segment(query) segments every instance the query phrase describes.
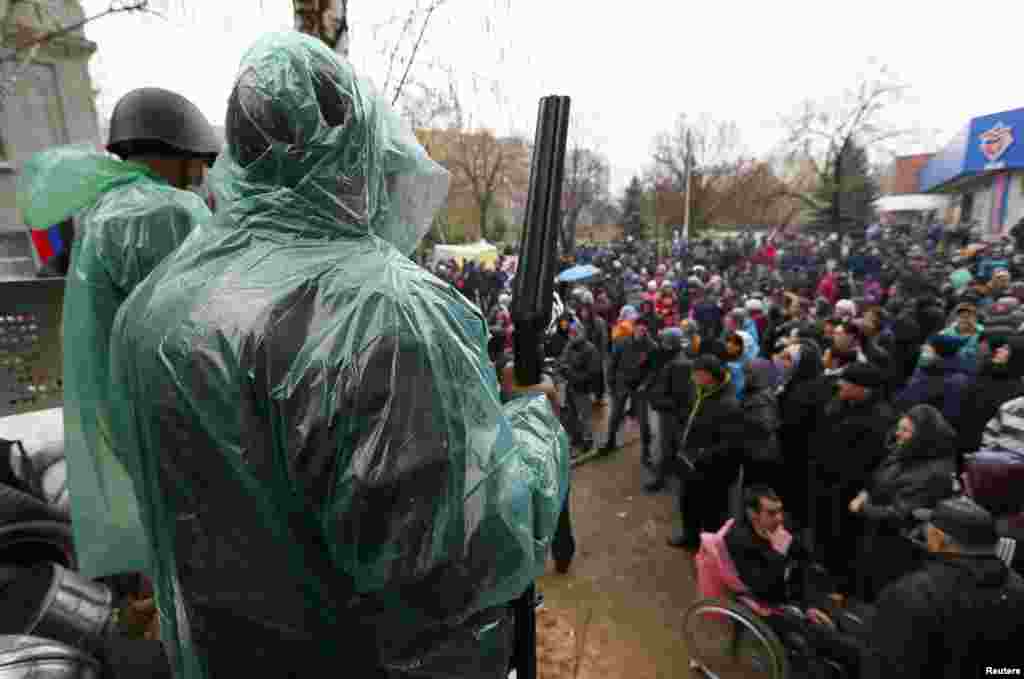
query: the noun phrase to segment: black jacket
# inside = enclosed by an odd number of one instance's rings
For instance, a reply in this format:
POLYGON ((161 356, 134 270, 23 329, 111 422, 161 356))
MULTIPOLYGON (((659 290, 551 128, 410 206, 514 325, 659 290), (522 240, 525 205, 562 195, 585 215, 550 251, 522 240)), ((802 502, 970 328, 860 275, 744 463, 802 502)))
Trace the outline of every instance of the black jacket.
POLYGON ((884 589, 869 625, 871 650, 863 668, 863 679, 905 679, 923 677, 938 679, 956 679, 985 676, 985 667, 1020 667, 1024 636, 1024 581, 994 556, 931 555, 923 569, 902 578, 884 589))
POLYGON ((650 405, 656 411, 674 414, 676 418, 680 418, 686 406, 691 400, 694 386, 691 377, 691 370, 692 364, 684 350, 680 349, 661 355, 655 374, 652 378, 647 392, 650 405))
POLYGON ((747 376, 744 399, 741 406, 744 419, 744 439, 746 450, 745 459, 756 462, 782 462, 778 435, 781 424, 781 420, 774 387, 770 382, 769 365, 758 365, 755 361, 757 367, 753 367, 747 376))
POLYGON ((728 552, 735 566, 740 580, 747 587, 757 600, 772 605, 782 604, 792 599, 787 575, 793 562, 806 559, 807 555, 796 536, 785 555, 776 551, 769 542, 756 533, 749 521, 745 517, 741 520, 736 521, 724 538, 728 552))
MULTIPOLYGON (((821 354, 816 345, 805 340, 801 345, 801 358, 793 373, 778 392, 777 401, 781 419, 780 444, 787 462, 795 469, 805 469, 810 452, 811 438, 819 422, 820 415, 832 394, 831 382, 824 382, 822 376, 821 354)), ((792 504, 794 499, 786 499, 792 504)))
POLYGON ((566 346, 562 358, 566 379, 571 388, 581 392, 590 391, 599 378, 602 367, 600 354, 589 338, 584 335, 580 335, 570 340, 566 346))
POLYGON ((885 456, 887 437, 897 418, 892 408, 877 393, 874 397, 862 402, 842 402, 835 399, 827 405, 823 419, 815 433, 811 463, 814 468, 818 492, 837 494, 840 501, 847 503, 862 489, 866 487, 874 470, 885 456))
POLYGON ((556 358, 561 357, 570 339, 568 331, 559 329, 546 339, 545 344, 545 353, 548 358, 556 358))
POLYGON ((637 389, 649 375, 653 357, 658 348, 657 344, 648 334, 643 338, 629 337, 621 338, 614 343, 613 348, 611 366, 611 375, 616 389, 637 389))
POLYGON ((913 526, 912 511, 919 508, 933 508, 937 502, 953 495, 953 476, 956 470, 954 447, 955 433, 935 407, 920 405, 911 409, 906 415, 914 424, 914 436, 906 446, 891 446, 891 451, 874 472, 868 487, 869 499, 859 516, 864 520, 859 548, 857 573, 860 598, 873 601, 884 586, 917 568, 920 555, 905 536, 906 531, 913 526))
POLYGON ((906 447, 895 447, 876 469, 869 487, 870 502, 864 506, 865 519, 878 521, 910 521, 913 509, 934 507, 937 502, 953 495, 952 478, 956 471, 953 445, 955 432, 934 407, 919 404, 905 415, 914 423, 914 436, 906 447))
POLYGON ((712 475, 718 474, 729 475, 737 468, 742 459, 744 428, 742 411, 735 395, 735 389, 727 371, 723 383, 702 389, 695 386, 683 420, 684 431, 681 449, 696 468, 696 472, 712 475))

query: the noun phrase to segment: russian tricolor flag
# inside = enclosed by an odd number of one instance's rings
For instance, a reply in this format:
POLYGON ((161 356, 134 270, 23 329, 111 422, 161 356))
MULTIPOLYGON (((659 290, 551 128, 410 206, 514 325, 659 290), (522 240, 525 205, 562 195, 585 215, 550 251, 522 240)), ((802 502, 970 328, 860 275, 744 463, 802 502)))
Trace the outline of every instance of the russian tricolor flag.
POLYGON ((38 256, 41 264, 48 262, 51 258, 61 253, 65 247, 69 247, 71 243, 65 243, 61 233, 61 229, 60 225, 55 225, 46 230, 31 230, 31 236, 38 256))

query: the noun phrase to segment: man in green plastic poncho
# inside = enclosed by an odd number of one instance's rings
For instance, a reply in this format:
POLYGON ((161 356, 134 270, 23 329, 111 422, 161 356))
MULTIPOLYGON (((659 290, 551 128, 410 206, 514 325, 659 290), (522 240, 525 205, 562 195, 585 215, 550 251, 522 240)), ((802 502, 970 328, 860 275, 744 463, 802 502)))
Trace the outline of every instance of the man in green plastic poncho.
POLYGON ((66 284, 63 311, 64 450, 68 461, 74 538, 80 569, 88 577, 145 571, 148 553, 131 482, 110 449, 109 401, 109 334, 117 310, 135 286, 186 238, 196 224, 212 216, 200 196, 185 189, 197 183, 219 150, 220 142, 202 113, 184 97, 162 89, 146 88, 130 92, 118 102, 112 116, 108 150, 124 159, 119 160, 85 145, 57 147, 35 154, 26 165, 19 186, 19 204, 28 224, 39 229, 75 216, 75 235, 66 284))
POLYGON ((510 603, 541 573, 568 482, 567 439, 544 397, 522 397, 502 406, 486 348, 486 320, 462 295, 408 259, 447 193, 448 176, 428 156, 382 98, 344 61, 317 40, 290 32, 266 35, 245 54, 227 109, 227 146, 211 173, 218 213, 138 287, 119 313, 112 338, 111 375, 120 394, 117 444, 138 491, 145 529, 154 548, 154 580, 164 645, 177 677, 320 677, 326 672, 355 677, 505 677, 512 648, 510 603))

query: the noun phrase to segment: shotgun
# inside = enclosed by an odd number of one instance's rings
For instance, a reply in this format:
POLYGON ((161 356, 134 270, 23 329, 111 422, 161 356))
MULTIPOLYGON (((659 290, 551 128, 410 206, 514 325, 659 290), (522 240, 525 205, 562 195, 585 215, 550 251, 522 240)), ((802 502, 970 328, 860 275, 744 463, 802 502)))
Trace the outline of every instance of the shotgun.
MULTIPOLYGON (((514 322, 514 369, 518 385, 529 386, 540 384, 544 355, 541 347, 544 333, 550 321, 554 280, 558 272, 558 232, 561 221, 561 199, 570 104, 569 96, 547 96, 540 100, 526 207, 519 251, 520 255, 514 285, 511 314, 514 322)), ((518 679, 537 679, 536 640, 535 587, 532 583, 515 603, 515 646, 513 662, 518 679)))

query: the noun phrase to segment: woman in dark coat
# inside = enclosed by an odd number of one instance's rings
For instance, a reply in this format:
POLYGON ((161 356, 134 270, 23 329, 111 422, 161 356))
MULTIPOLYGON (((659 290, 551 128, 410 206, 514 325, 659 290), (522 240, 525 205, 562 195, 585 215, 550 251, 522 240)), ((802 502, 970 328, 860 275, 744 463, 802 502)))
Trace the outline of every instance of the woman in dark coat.
POLYGON ((782 495, 788 511, 799 526, 807 526, 808 506, 808 464, 812 435, 815 430, 823 408, 822 396, 814 386, 823 371, 821 351, 817 344, 810 340, 800 340, 795 346, 799 348, 794 352, 791 346, 784 351, 791 356, 784 363, 782 382, 777 399, 781 420, 779 439, 783 460, 785 478, 779 491, 782 495))
POLYGON ((850 511, 862 517, 865 523, 858 555, 858 596, 867 601, 873 601, 885 585, 914 570, 919 562, 917 550, 905 535, 913 525, 912 512, 916 509, 931 509, 941 500, 953 495, 953 477, 956 471, 954 447, 956 432, 935 407, 922 404, 913 407, 900 419, 888 445, 890 452, 874 471, 869 488, 862 491, 850 504, 850 511))
POLYGON ((781 425, 776 394, 777 372, 772 362, 764 359, 756 359, 744 365, 745 381, 745 397, 741 404, 744 420, 744 436, 745 452, 743 461, 745 486, 762 484, 776 489, 783 478, 781 449, 779 445, 778 434, 781 425))

